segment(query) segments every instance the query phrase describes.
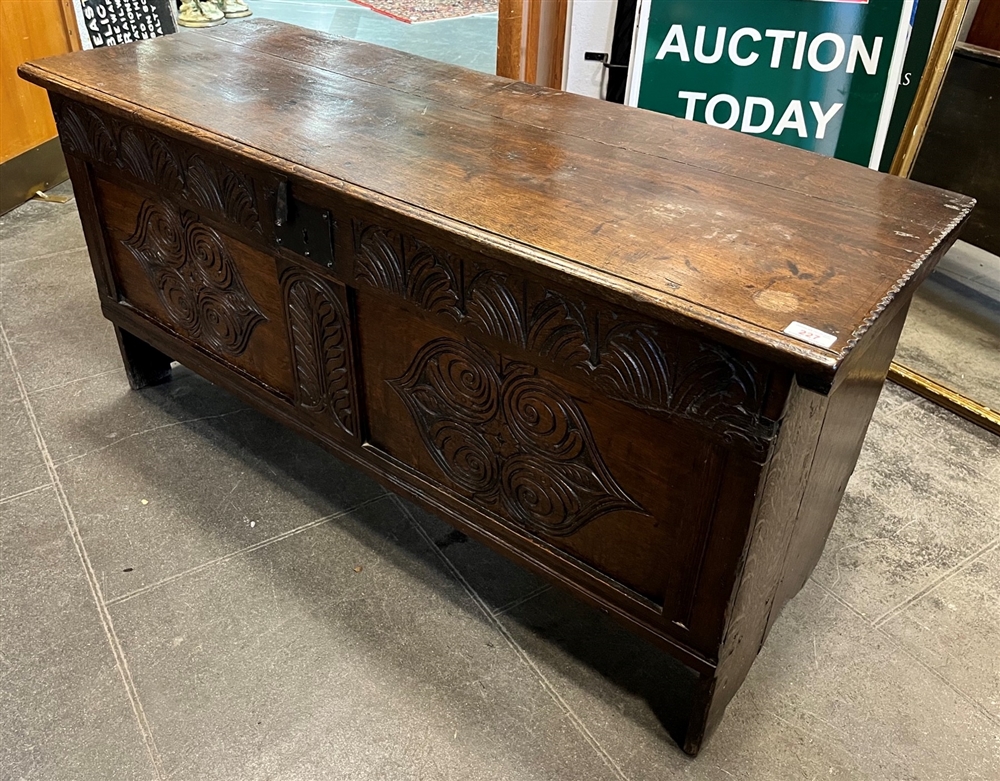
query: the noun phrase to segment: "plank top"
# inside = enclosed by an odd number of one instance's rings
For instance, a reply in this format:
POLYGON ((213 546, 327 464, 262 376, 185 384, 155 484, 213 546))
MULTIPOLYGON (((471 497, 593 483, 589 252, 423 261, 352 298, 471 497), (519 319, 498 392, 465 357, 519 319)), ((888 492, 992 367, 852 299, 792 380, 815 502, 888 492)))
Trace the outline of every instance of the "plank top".
POLYGON ((333 187, 349 188, 453 226, 456 230, 576 276, 588 278, 696 328, 717 333, 832 382, 838 368, 893 299, 919 282, 949 245, 974 204, 972 199, 753 137, 450 66, 388 49, 262 19, 126 45, 47 58, 21 67, 22 76, 51 90, 129 111, 146 124, 171 126, 255 153, 260 158, 333 187), (810 344, 783 332, 793 320, 837 337, 828 348, 810 344))

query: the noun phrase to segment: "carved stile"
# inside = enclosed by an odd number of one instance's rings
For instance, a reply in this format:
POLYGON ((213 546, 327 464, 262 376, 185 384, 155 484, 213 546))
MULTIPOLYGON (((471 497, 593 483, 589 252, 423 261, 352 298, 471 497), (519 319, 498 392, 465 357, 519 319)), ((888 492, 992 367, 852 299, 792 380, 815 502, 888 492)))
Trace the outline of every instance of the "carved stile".
POLYGON ((345 432, 353 436, 359 434, 354 395, 347 313, 332 284, 301 267, 289 266, 282 271, 279 279, 285 304, 296 382, 295 404, 308 412, 327 415, 345 432))

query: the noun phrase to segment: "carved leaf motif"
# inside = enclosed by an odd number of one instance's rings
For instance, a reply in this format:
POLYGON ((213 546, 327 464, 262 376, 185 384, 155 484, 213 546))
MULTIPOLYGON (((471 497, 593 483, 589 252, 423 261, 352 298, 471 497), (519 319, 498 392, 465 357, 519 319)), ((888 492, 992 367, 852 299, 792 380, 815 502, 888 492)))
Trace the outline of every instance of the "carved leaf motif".
POLYGON ((280 279, 287 311, 297 384, 296 403, 305 410, 317 413, 330 412, 340 427, 350 435, 357 432, 353 403, 346 315, 339 297, 326 281, 300 268, 290 267, 283 272, 280 279))
POLYGON ((756 417, 753 411, 759 409, 763 385, 752 366, 738 359, 722 347, 699 342, 695 356, 683 359, 668 353, 656 339, 655 332, 647 326, 627 324, 610 331, 599 364, 592 370, 599 387, 610 396, 647 409, 672 411, 690 419, 709 421, 723 428, 726 436, 742 436, 752 441, 760 432, 755 431, 756 417))
POLYGON ((599 363, 593 371, 599 387, 614 397, 637 400, 650 409, 672 409, 672 363, 646 328, 631 324, 618 327, 611 331, 604 341, 599 363))
POLYGON ((422 242, 415 242, 415 249, 406 260, 406 297, 427 311, 434 313, 446 313, 459 317, 457 286, 453 273, 448 265, 440 260, 432 249, 422 242))
POLYGON ((466 318, 469 323, 486 334, 497 337, 516 345, 523 346, 525 339, 524 326, 520 303, 507 284, 506 275, 492 271, 484 271, 474 277, 467 293, 466 318))
POLYGON ((537 370, 528 364, 513 362, 503 364, 502 359, 478 345, 439 337, 418 352, 404 376, 389 382, 409 410, 431 457, 464 495, 488 506, 527 529, 554 536, 568 536, 603 515, 618 511, 645 512, 619 486, 600 456, 586 420, 574 400, 555 384, 537 376, 537 370))
POLYGON ((102 162, 110 162, 115 159, 117 147, 113 133, 98 114, 85 106, 69 102, 63 102, 59 114, 59 128, 60 136, 75 153, 91 157, 102 162))
POLYGON ((252 185, 236 172, 220 164, 208 161, 199 154, 192 154, 188 161, 187 172, 187 189, 192 198, 202 207, 222 214, 241 226, 261 233, 261 228, 252 185))
POLYGON ((182 164, 173 150, 159 137, 140 128, 123 124, 119 136, 120 140, 118 166, 135 176, 151 184, 174 190, 180 189, 183 185, 182 164))
POLYGON ((358 253, 357 274, 358 280, 371 286, 402 296, 405 291, 404 263, 402 257, 401 241, 397 233, 372 225, 367 226, 359 230, 356 224, 356 249, 358 253))
POLYGON ((187 211, 179 212, 168 204, 145 200, 141 206, 133 234, 123 242, 143 268, 167 314, 180 329, 192 338, 203 342, 216 351, 235 357, 246 351, 253 330, 266 319, 247 289, 221 237, 210 227, 198 221, 195 215, 187 211))
POLYGON ((548 292, 543 300, 537 304, 532 312, 530 326, 527 336, 527 347, 557 362, 576 367, 587 367, 591 357, 585 317, 581 308, 569 302, 552 292, 548 292))

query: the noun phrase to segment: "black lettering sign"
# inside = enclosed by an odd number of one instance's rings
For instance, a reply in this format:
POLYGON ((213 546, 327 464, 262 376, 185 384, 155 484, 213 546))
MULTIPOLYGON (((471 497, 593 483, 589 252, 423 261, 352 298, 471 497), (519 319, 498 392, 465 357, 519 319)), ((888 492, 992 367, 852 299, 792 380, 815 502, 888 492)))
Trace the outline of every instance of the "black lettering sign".
POLYGON ((170 7, 174 0, 75 0, 74 4, 81 33, 89 38, 90 47, 84 42, 85 48, 117 45, 176 32, 177 28, 170 7))

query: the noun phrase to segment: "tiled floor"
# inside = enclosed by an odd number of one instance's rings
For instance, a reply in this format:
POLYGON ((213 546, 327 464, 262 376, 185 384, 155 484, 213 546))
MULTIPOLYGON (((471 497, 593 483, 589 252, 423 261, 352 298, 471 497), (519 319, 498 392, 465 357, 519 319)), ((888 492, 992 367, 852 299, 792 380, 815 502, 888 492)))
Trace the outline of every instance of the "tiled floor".
POLYGON ((378 13, 348 0, 249 0, 256 16, 285 22, 320 31, 380 45, 489 73, 496 73, 497 14, 484 14, 453 19, 407 24, 378 13))
POLYGON ((811 580, 787 608, 715 736, 695 761, 685 757, 667 735, 685 699, 683 672, 663 654, 419 511, 386 495, 377 485, 180 368, 169 385, 132 393, 119 366, 113 333, 100 314, 73 201, 63 206, 32 202, 0 219, 0 778, 52 781, 103 779, 249 780, 392 779, 703 779, 996 779, 1000 777, 1000 451, 997 439, 891 385, 886 389, 824 557, 811 580))

